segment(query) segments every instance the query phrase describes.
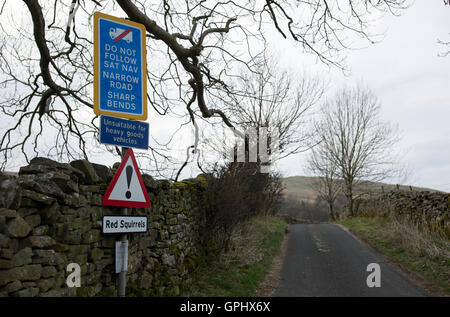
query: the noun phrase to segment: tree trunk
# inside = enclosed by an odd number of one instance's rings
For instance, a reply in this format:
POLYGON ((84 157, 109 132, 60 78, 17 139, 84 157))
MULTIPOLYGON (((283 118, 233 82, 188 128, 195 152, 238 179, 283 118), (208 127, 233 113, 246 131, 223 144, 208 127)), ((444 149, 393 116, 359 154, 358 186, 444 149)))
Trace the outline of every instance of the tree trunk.
POLYGON ((328 203, 329 207, 328 205, 329 209, 330 217, 332 221, 335 221, 336 219, 333 206, 333 202, 329 201, 328 203))
POLYGON ((354 200, 353 202, 352 183, 353 183, 351 178, 348 178, 346 181, 346 188, 345 192, 346 200, 347 200, 346 207, 347 215, 351 215, 349 216, 352 217, 354 216, 353 210, 353 206, 354 200))
POLYGON ((352 195, 346 195, 347 203, 346 202, 347 215, 351 215, 349 216, 351 217, 355 216, 353 214, 353 200, 352 195))

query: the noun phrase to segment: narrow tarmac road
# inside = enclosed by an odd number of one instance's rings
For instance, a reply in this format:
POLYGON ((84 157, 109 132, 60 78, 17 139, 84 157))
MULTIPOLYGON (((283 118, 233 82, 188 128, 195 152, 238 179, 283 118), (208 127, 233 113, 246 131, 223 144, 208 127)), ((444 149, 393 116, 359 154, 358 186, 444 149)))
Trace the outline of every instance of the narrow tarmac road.
POLYGON ((402 274, 397 271, 389 265, 369 247, 337 225, 329 224, 299 224, 290 226, 290 236, 286 255, 284 261, 279 284, 274 293, 276 297, 357 296, 382 296, 386 297, 403 296, 431 296, 428 292, 416 285, 402 274), (368 287, 367 279, 373 271, 367 271, 367 266, 371 263, 377 263, 380 267, 380 287, 368 287))

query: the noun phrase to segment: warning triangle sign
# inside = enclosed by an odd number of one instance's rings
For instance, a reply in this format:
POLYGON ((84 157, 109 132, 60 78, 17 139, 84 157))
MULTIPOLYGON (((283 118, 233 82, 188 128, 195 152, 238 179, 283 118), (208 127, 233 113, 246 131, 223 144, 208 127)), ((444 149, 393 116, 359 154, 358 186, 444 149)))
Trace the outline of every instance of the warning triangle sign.
POLYGON ((104 196, 102 201, 104 205, 128 207, 133 207, 150 208, 151 203, 136 161, 132 148, 129 148, 126 153, 119 167, 104 196))

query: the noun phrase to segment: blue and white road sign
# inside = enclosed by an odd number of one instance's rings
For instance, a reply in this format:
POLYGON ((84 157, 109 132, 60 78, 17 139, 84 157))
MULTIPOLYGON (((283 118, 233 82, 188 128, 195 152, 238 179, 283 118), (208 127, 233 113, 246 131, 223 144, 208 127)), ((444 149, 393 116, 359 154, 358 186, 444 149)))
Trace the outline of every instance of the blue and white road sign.
POLYGON ((129 120, 113 117, 102 115, 100 118, 100 142, 102 143, 132 148, 148 149, 149 137, 149 123, 132 120, 129 120))
POLYGON ((94 17, 94 111, 96 115, 105 115, 146 121, 147 117, 146 61, 145 27, 141 24, 104 14, 96 11, 94 17))

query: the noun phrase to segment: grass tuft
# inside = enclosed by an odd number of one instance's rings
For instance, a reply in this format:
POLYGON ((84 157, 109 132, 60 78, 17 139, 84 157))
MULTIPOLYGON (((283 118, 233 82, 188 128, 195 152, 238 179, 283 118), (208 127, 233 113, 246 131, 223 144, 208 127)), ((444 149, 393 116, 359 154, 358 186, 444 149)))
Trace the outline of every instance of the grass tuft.
POLYGON ((272 265, 273 259, 277 256, 280 251, 280 247, 283 241, 287 224, 278 218, 268 217, 256 217, 247 222, 238 226, 233 233, 229 250, 215 259, 208 261, 205 265, 200 265, 198 270, 194 275, 190 288, 183 290, 181 296, 208 297, 245 297, 254 296, 258 287, 265 277, 272 265))

